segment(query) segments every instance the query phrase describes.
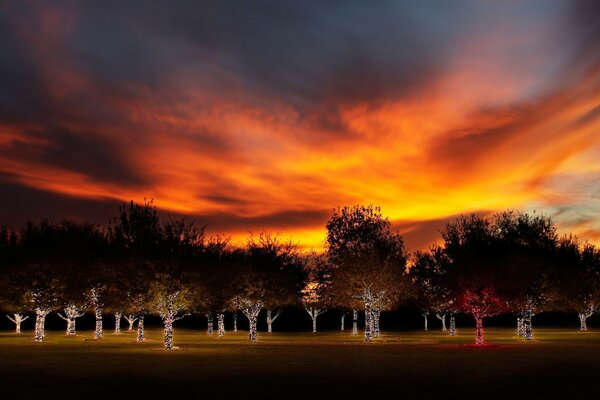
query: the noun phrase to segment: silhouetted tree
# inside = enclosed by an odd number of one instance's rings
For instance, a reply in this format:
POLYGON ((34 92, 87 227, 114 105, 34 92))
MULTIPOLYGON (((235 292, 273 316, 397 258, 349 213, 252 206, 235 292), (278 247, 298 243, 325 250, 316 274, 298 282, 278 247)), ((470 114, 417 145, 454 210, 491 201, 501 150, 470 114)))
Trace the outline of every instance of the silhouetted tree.
POLYGON ((410 293, 410 289, 406 276, 406 257, 403 241, 400 235, 391 231, 390 221, 382 216, 379 208, 370 206, 356 206, 336 209, 326 226, 327 230, 326 246, 329 261, 332 265, 332 289, 337 296, 347 296, 349 304, 352 298, 362 300, 365 312, 365 341, 371 341, 373 334, 379 332, 378 321, 381 307, 395 304, 410 293))

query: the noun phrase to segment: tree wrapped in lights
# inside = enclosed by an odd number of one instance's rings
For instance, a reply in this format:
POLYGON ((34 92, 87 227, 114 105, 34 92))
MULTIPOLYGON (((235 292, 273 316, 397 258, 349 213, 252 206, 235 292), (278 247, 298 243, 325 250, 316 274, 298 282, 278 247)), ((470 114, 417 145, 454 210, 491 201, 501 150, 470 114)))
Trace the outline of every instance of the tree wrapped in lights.
POLYGON ((317 319, 319 315, 323 314, 332 303, 330 287, 331 281, 330 267, 327 261, 326 255, 310 252, 304 259, 304 286, 301 292, 301 302, 312 321, 312 332, 317 333, 317 319))
POLYGON ((127 330, 131 332, 132 330, 133 332, 134 324, 138 319, 134 314, 129 314, 124 316, 125 319, 128 323, 128 328, 127 330))
POLYGON ((281 314, 282 310, 280 309, 276 310, 274 315, 270 309, 266 311, 267 332, 272 334, 272 326, 275 321, 281 314))
POLYGON ((262 300, 244 296, 238 296, 233 299, 237 306, 244 316, 248 319, 249 325, 249 340, 253 342, 257 342, 257 322, 258 316, 263 307, 263 304, 262 300))
POLYGON ((446 288, 449 292, 449 298, 456 299, 456 306, 458 310, 472 315, 476 323, 476 345, 482 345, 484 341, 483 319, 508 310, 508 302, 514 294, 511 279, 506 273, 507 269, 504 247, 496 234, 497 228, 486 219, 473 215, 469 217, 461 216, 456 221, 447 223, 445 229, 441 231, 445 246, 434 251, 441 252, 441 256, 444 262, 439 264, 446 288))
POLYGON ((30 290, 26 293, 26 297, 31 306, 36 314, 36 318, 34 334, 34 340, 37 342, 43 342, 45 337, 45 320, 48 314, 56 309, 59 303, 59 298, 56 293, 55 288, 59 286, 55 279, 49 282, 39 285, 34 282, 34 288, 30 290))
POLYGON ((401 236, 391 231, 391 222, 383 217, 379 208, 370 206, 356 206, 336 209, 326 226, 327 232, 326 246, 328 261, 331 265, 331 290, 336 301, 350 303, 359 299, 365 312, 365 341, 371 341, 374 333, 378 332, 378 309, 389 307, 412 295, 410 285, 406 275, 406 257, 401 236))
POLYGON ((102 314, 104 305, 103 298, 104 291, 106 290, 106 286, 98 283, 89 288, 86 294, 87 299, 89 304, 93 311, 95 316, 95 330, 94 335, 95 339, 102 339, 103 335, 103 325, 102 314))
POLYGON ((500 253, 503 260, 502 268, 506 276, 512 277, 509 281, 504 280, 504 289, 510 310, 518 314, 518 333, 526 340, 533 340, 532 318, 535 314, 541 311, 548 299, 551 266, 555 259, 555 253, 557 242, 556 228, 549 217, 538 214, 525 214, 511 211, 507 211, 496 215, 493 227, 495 236, 501 248, 500 253))
MULTIPOLYGON (((439 246, 435 245, 430 248, 429 252, 417 251, 414 255, 412 264, 409 269, 409 273, 416 290, 416 300, 422 310, 422 314, 425 320, 425 330, 427 330, 427 317, 432 310, 436 317, 442 321, 442 331, 446 333, 446 320, 447 314, 454 321, 455 306, 456 300, 445 279, 445 273, 447 265, 449 261, 444 252, 444 249, 439 246)), ((450 334, 454 336, 456 332, 454 322, 454 330, 450 334)))
POLYGON ((173 347, 173 323, 189 314, 180 314, 181 312, 190 308, 191 304, 190 299, 193 297, 190 289, 180 281, 169 275, 163 274, 159 274, 150 286, 149 295, 152 304, 151 308, 155 310, 161 318, 164 326, 164 348, 170 351, 173 347))
POLYGON ((231 287, 236 294, 231 301, 248 319, 250 329, 249 339, 254 342, 257 338, 256 326, 258 315, 265 305, 280 305, 289 304, 297 300, 300 289, 299 285, 302 267, 295 245, 290 242, 282 242, 277 235, 272 235, 268 233, 261 233, 257 238, 251 236, 245 249, 239 249, 233 252, 231 266, 235 265, 231 287))
POLYGON ((63 310, 64 314, 58 313, 59 317, 67 322, 66 335, 76 335, 76 319, 85 315, 85 313, 76 305, 72 303, 66 306, 63 310))
POLYGON ((8 319, 15 324, 15 333, 20 334, 21 332, 21 326, 22 322, 29 318, 29 317, 18 312, 14 312, 12 318, 10 315, 6 315, 8 319))
POLYGON ((557 248, 557 254, 552 275, 552 283, 551 302, 555 309, 569 312, 574 311, 578 314, 580 331, 587 331, 587 319, 595 313, 600 302, 600 250, 591 244, 580 244, 574 236, 567 236, 560 239, 557 248))

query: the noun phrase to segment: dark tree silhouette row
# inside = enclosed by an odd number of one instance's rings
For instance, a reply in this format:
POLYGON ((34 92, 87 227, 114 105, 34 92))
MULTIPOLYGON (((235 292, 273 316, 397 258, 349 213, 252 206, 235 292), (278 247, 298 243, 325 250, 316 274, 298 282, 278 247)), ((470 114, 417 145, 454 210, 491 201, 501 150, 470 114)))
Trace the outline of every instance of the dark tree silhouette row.
POLYGON ((18 231, 5 227, 0 231, 1 304, 18 331, 27 311, 35 313, 35 341, 44 341, 46 315, 54 311, 67 322, 67 335, 76 334, 76 319, 91 311, 96 317, 95 338, 102 339, 104 313, 112 313, 115 319, 115 333, 120 333, 122 319, 127 319, 131 331, 137 321, 137 341, 144 341, 144 316, 157 315, 163 320, 165 349, 173 347, 173 323, 189 314, 204 314, 208 322, 208 333, 212 334, 215 314, 219 336, 225 335, 225 312, 233 314, 235 331, 239 310, 248 320, 250 341, 257 340, 257 320, 262 310, 266 310, 268 332, 284 307, 301 304, 313 320, 313 331, 317 330, 317 317, 327 310, 340 310, 343 330, 345 315, 353 313, 352 334, 358 334, 357 317, 360 310, 365 316, 364 340, 378 339, 380 312, 394 309, 406 302, 416 302, 423 312, 426 330, 428 313, 433 313, 442 320, 444 331, 449 317, 451 336, 456 334, 455 313, 468 313, 476 320, 476 344, 483 344, 483 318, 502 313, 515 313, 519 332, 527 341, 533 338, 531 317, 544 310, 578 312, 582 330, 587 330, 586 321, 597 309, 600 284, 600 252, 591 244, 580 244, 574 236, 559 237, 551 220, 545 216, 507 212, 498 214, 490 220, 472 215, 448 222, 442 232, 443 243, 409 255, 400 236, 376 207, 355 206, 336 209, 328 222, 324 253, 301 254, 294 244, 268 232, 250 237, 245 246, 233 246, 225 236, 205 237, 204 228, 182 219, 162 221, 152 203, 136 204, 131 202, 120 207, 119 216, 106 228, 94 224, 65 221, 59 224, 49 222, 29 223, 18 231))

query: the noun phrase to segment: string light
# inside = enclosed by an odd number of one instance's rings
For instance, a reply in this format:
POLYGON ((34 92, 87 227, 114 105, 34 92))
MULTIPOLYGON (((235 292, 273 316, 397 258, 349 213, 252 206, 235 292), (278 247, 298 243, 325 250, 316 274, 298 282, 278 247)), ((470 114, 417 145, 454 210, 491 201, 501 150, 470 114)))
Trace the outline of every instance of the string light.
POLYGON ((75 304, 69 304, 64 309, 64 315, 57 313, 59 317, 67 322, 67 326, 66 333, 68 335, 76 335, 76 319, 85 315, 75 304))
POLYGON ((8 316, 7 314, 7 318, 15 324, 15 333, 20 334, 21 332, 21 323, 30 317, 26 316, 25 316, 19 313, 13 313, 13 317, 8 316))
POLYGON ((127 321, 129 325, 128 330, 129 331, 133 331, 133 327, 135 322, 138 318, 134 315, 132 314, 130 314, 124 317, 127 321))
POLYGON ((274 316, 272 316, 272 312, 271 310, 267 310, 266 313, 266 317, 268 333, 272 333, 272 326, 274 322, 278 317, 281 313, 281 310, 277 310, 274 316))
POLYGON ((358 334, 358 310, 354 309, 353 312, 353 323, 352 334, 353 336, 357 336, 358 334))
POLYGON ((246 297, 237 296, 234 300, 238 307, 246 317, 249 322, 249 340, 256 343, 257 337, 257 319, 259 314, 263 307, 263 303, 262 300, 252 300, 246 297))
POLYGON ((121 332, 121 319, 123 315, 122 312, 119 311, 114 313, 115 319, 115 328, 114 333, 116 334, 120 334, 121 332))
POLYGON ((225 332, 224 321, 224 315, 223 313, 219 313, 217 314, 218 330, 218 335, 219 337, 223 337, 225 332))

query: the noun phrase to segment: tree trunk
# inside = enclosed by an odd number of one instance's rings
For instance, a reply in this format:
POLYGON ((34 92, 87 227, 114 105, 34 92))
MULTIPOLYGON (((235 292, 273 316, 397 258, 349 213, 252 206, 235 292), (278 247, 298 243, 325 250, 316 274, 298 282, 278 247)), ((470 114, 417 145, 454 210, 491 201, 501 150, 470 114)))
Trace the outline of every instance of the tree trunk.
POLYGON ((358 334, 358 310, 354 309, 353 312, 353 325, 352 334, 353 336, 357 336, 358 334))
POLYGON ((442 323, 442 330, 443 332, 447 331, 446 326, 446 313, 441 314, 437 313, 436 312, 436 316, 442 323))
POLYGON ((587 319, 588 317, 586 313, 579 313, 580 325, 580 331, 587 331, 587 319))
POLYGON ((365 342, 370 342, 372 339, 372 317, 371 304, 367 302, 365 304, 365 323, 364 338, 365 342))
POLYGON ((138 318, 137 340, 139 342, 141 342, 145 340, 144 321, 144 316, 142 313, 138 318))
POLYGON ((425 312, 422 314, 424 318, 424 330, 427 331, 428 331, 428 317, 429 313, 427 312, 425 312))
POLYGON ((257 342, 257 316, 251 316, 249 319, 249 340, 253 342, 257 342))
POLYGON ((234 332, 237 332, 238 328, 237 330, 237 312, 236 310, 233 314, 233 325, 234 329, 233 327, 234 332))
POLYGON ((12 318, 8 315, 7 314, 7 318, 15 324, 15 333, 20 334, 21 332, 21 323, 25 320, 29 318, 28 316, 23 316, 22 314, 18 313, 13 313, 14 318, 12 318))
POLYGON ((125 317, 129 325, 128 327, 128 331, 133 331, 134 322, 138 319, 133 315, 129 315, 125 317))
POLYGON ((217 314, 218 328, 218 335, 219 337, 223 337, 225 332, 224 321, 224 313, 219 313, 217 314))
POLYGON ((484 343, 484 333, 483 329, 482 318, 480 317, 476 317, 476 345, 483 345, 484 343))
POLYGON ((36 311, 36 321, 34 334, 34 338, 36 342, 43 342, 45 337, 45 319, 49 312, 48 310, 37 308, 36 311))
POLYGON ((266 313, 266 317, 267 323, 268 333, 272 333, 272 321, 271 315, 272 317, 271 310, 267 310, 266 313))
POLYGON ((518 317, 517 320, 517 333, 518 337, 523 337, 524 332, 523 327, 523 322, 522 318, 518 317))
POLYGON ((164 346, 166 350, 171 350, 173 346, 173 319, 169 317, 170 318, 167 318, 163 321, 164 325, 164 346))
POLYGON ((214 331, 214 323, 212 313, 210 311, 206 313, 207 323, 207 335, 213 335, 214 331))
POLYGON ((103 336, 102 312, 102 308, 97 306, 95 309, 95 339, 101 339, 103 336))
POLYGON ((456 334, 456 328, 455 317, 454 313, 451 313, 450 318, 450 336, 455 336, 456 334))
POLYGON ((533 336, 532 327, 532 319, 533 313, 530 311, 526 311, 522 320, 523 328, 523 333, 525 340, 532 340, 533 336))
POLYGON ((67 318, 67 327, 66 334, 69 335, 76 335, 76 323, 75 318, 67 318))
POLYGON ((322 310, 320 310, 314 307, 307 307, 305 304, 305 309, 311 318, 312 320, 312 332, 315 333, 317 332, 317 318, 322 312, 322 310))
POLYGON ((345 328, 345 313, 342 313, 341 318, 341 331, 343 332, 345 328))
POLYGON ((114 313, 115 319, 115 328, 114 333, 116 334, 120 334, 121 332, 121 323, 122 313, 120 312, 116 312, 114 313))
POLYGON ((379 307, 377 307, 372 311, 373 315, 373 319, 372 317, 373 325, 373 337, 375 338, 379 338, 380 336, 380 314, 381 312, 379 307))

